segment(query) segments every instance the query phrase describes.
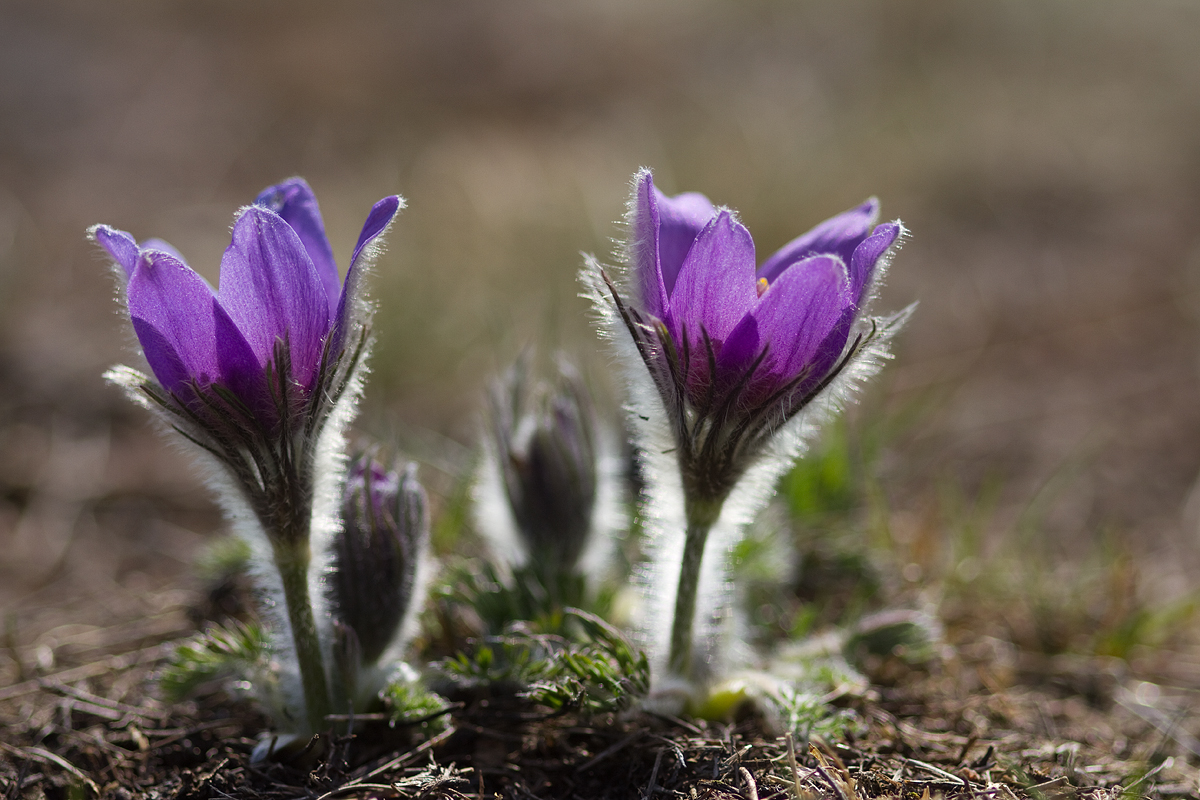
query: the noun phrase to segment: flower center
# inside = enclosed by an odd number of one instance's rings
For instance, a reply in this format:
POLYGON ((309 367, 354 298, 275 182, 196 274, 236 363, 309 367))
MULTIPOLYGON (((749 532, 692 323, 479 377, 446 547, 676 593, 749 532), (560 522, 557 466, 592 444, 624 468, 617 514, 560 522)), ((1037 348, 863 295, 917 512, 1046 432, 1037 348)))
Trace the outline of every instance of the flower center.
POLYGON ((757 296, 761 298, 768 288, 768 281, 765 277, 761 277, 756 281, 757 296))

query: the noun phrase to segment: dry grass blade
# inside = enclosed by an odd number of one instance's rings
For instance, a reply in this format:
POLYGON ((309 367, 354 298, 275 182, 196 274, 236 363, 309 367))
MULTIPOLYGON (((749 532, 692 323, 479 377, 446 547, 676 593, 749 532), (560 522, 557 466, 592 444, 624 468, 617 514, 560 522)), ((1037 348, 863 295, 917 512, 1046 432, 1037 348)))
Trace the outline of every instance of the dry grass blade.
POLYGON ((64 758, 41 747, 33 746, 22 748, 12 748, 0 742, 0 747, 19 756, 44 763, 57 765, 91 789, 96 797, 101 796, 101 790, 95 781, 76 766, 64 758))
MULTIPOLYGON (((353 779, 341 788, 346 788, 360 785, 386 772, 400 768, 411 762, 422 754, 430 751, 450 738, 457 731, 453 726, 442 732, 409 751, 373 769, 361 777, 353 779)), ((321 800, 334 795, 328 794, 318 799, 321 800)))
POLYGON ((45 681, 55 684, 66 684, 100 676, 134 667, 153 663, 172 653, 177 645, 173 643, 163 643, 66 670, 41 678, 27 680, 0 690, 0 701, 12 699, 43 689, 45 681))
POLYGON ((1168 758, 1124 787, 1124 795, 1129 796, 1133 793, 1135 789, 1148 781, 1166 769, 1174 765, 1174 758, 1168 758))
POLYGON ((810 744, 810 754, 817 762, 816 771, 831 788, 840 800, 853 800, 855 795, 853 781, 846 772, 844 766, 839 763, 839 776, 837 780, 827 770, 831 768, 831 764, 822 751, 814 744, 810 744))
POLYGON ((916 759, 908 758, 907 763, 915 766, 925 771, 946 779, 962 786, 965 788, 969 788, 968 782, 956 775, 933 765, 916 759))
POLYGON ((796 757, 794 735, 789 730, 786 734, 786 739, 788 762, 792 777, 794 796, 798 799, 805 796, 802 786, 802 779, 800 775, 798 763, 796 757))
POLYGON ((85 690, 56 681, 42 680, 43 687, 47 689, 109 711, 117 715, 113 719, 133 718, 143 720, 164 718, 170 712, 157 708, 135 707, 99 696, 85 690))

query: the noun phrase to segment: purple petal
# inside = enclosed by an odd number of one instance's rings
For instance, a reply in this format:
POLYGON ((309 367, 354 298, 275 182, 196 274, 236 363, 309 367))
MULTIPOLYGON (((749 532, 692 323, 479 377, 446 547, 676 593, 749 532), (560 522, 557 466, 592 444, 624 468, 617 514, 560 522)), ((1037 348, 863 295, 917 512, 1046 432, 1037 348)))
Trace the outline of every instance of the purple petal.
POLYGON ((216 342, 218 363, 223 384, 232 390, 255 414, 256 418, 270 426, 279 418, 277 406, 272 399, 266 378, 265 365, 260 363, 247 340, 232 318, 217 300, 214 307, 214 333, 216 342))
POLYGON ((659 266, 659 233, 660 221, 657 196, 650 171, 642 169, 635 178, 633 198, 629 218, 630 231, 629 254, 643 309, 647 314, 660 319, 664 318, 668 304, 668 295, 659 266))
POLYGON ((877 263, 887 250, 892 247, 900 235, 901 227, 898 223, 892 222, 878 225, 869 237, 855 249, 849 263, 849 272, 852 294, 856 305, 861 306, 865 288, 870 285, 877 263))
POLYGON ((202 385, 220 381, 236 391, 246 375, 252 376, 257 365, 248 345, 236 327, 218 326, 218 317, 225 316, 210 286, 191 269, 169 254, 159 251, 148 251, 142 255, 130 279, 127 293, 131 318, 149 365, 163 387, 185 398, 191 395, 189 384, 193 380, 202 385))
POLYGON ((727 210, 722 210, 697 236, 682 265, 672 294, 666 322, 677 342, 684 324, 692 344, 702 344, 702 327, 715 346, 719 346, 754 305, 757 298, 755 279, 754 245, 749 233, 727 210))
POLYGON ((276 214, 260 206, 250 206, 244 210, 234 225, 232 241, 222 258, 219 294, 220 301, 249 343, 259 363, 264 364, 273 358, 276 340, 289 341, 292 366, 291 377, 306 389, 310 388, 321 354, 323 339, 331 327, 327 295, 319 275, 295 230, 276 214))
POLYGON ((351 259, 351 267, 358 259, 360 254, 371 242, 384 233, 395 217, 400 209, 402 202, 400 197, 393 195, 382 199, 376 202, 369 213, 361 231, 351 259))
POLYGON ((333 347, 335 351, 341 348, 350 323, 349 316, 353 314, 360 293, 363 268, 360 264, 360 256, 380 237, 384 234, 403 206, 403 200, 398 196, 390 196, 377 201, 372 208, 364 224, 354 250, 335 316, 334 340, 333 347))
POLYGON ((671 295, 686 257, 696 238, 717 212, 707 197, 698 193, 685 193, 670 198, 655 189, 659 218, 658 243, 658 262, 666 295, 671 295))
POLYGON ((837 255, 844 264, 850 264, 855 249, 866 237, 878 214, 879 203, 874 197, 861 205, 827 220, 789 243, 770 257, 759 270, 759 276, 773 283, 785 269, 811 255, 827 254, 837 255))
POLYGON ((772 390, 795 378, 808 367, 819 367, 834 344, 829 336, 853 303, 846 268, 837 256, 814 256, 795 265, 770 285, 753 310, 729 337, 721 353, 720 362, 725 369, 744 367, 765 347, 770 348, 755 383, 770 381, 772 390))
POLYGON ((316 198, 308 184, 301 178, 296 177, 266 189, 256 198, 255 204, 278 214, 297 234, 319 275, 327 296, 330 316, 335 313, 339 301, 341 286, 337 268, 331 247, 326 234, 316 198))
POLYGON ((121 267, 127 280, 131 278, 138 263, 139 249, 135 239, 129 234, 106 225, 96 225, 88 231, 94 239, 121 267))
POLYGON ((139 246, 142 251, 155 250, 166 253, 174 257, 181 263, 187 265, 187 261, 177 249, 164 240, 157 238, 151 238, 142 242, 139 246))
POLYGON ((189 367, 183 361, 176 346, 165 333, 161 332, 145 320, 137 317, 132 317, 132 324, 146 359, 159 383, 169 392, 188 404, 195 397, 189 382, 192 378, 189 367))

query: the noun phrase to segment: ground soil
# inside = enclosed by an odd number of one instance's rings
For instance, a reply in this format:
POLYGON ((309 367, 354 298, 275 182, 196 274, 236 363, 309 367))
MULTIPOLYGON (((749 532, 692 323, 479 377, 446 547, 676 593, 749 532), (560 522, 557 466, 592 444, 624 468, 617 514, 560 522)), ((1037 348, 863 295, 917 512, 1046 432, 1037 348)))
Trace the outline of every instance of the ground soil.
POLYGON ((152 677, 177 637, 193 625, 177 594, 147 597, 164 605, 161 612, 111 627, 78 626, 56 633, 52 665, 42 645, 10 647, 7 668, 21 664, 21 678, 0 689, 0 792, 7 800, 86 797, 175 799, 384 797, 625 798, 641 797, 766 798, 984 797, 1077 798, 1197 796, 1200 747, 1194 715, 1195 691, 1182 690, 1200 675, 1200 651, 1161 652, 1138 663, 1086 657, 1033 655, 998 640, 966 636, 925 667, 913 668, 896 658, 870 664, 872 686, 864 693, 831 698, 832 703, 853 709, 866 724, 863 735, 836 741, 787 742, 753 714, 728 724, 684 720, 636 712, 588 719, 548 714, 496 700, 474 702, 449 714, 444 727, 393 728, 372 718, 357 721, 354 736, 326 735, 301 754, 253 765, 249 754, 269 723, 251 704, 211 685, 189 702, 167 705, 156 694, 152 677))

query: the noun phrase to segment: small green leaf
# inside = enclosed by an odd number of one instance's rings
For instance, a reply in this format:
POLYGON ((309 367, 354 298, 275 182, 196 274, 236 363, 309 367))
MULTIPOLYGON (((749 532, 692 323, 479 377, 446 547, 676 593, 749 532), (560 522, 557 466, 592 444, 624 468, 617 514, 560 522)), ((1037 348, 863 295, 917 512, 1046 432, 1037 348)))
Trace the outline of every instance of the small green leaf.
POLYGON ((268 671, 269 645, 265 632, 260 626, 233 622, 225 626, 217 626, 182 643, 175 650, 159 679, 159 684, 168 700, 178 701, 192 692, 202 684, 236 675, 247 680, 262 680, 268 671))

